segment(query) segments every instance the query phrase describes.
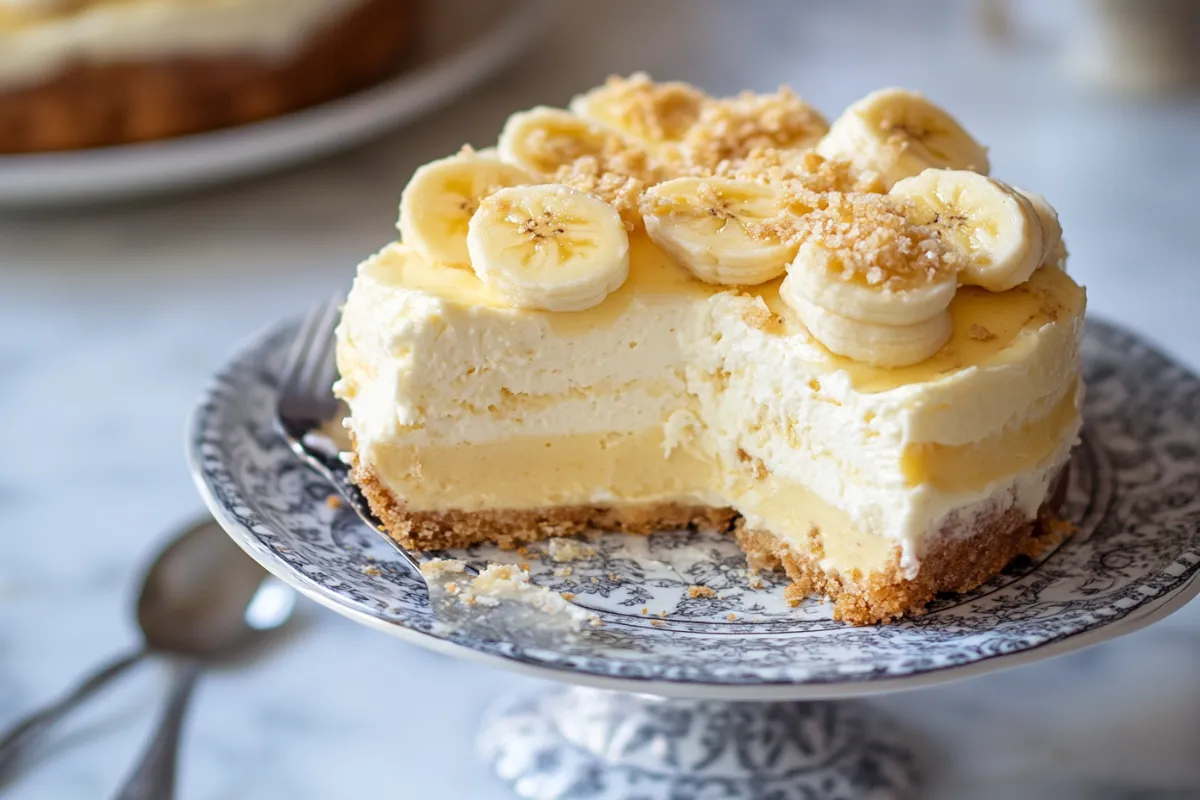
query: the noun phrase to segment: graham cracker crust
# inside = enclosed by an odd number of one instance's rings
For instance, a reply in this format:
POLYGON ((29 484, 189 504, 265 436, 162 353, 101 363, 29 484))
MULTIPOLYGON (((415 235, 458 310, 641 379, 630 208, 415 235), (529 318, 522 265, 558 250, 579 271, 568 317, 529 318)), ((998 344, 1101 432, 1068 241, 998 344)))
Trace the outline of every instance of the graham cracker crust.
POLYGON ((811 595, 824 595, 834 602, 834 618, 855 625, 869 625, 922 614, 938 594, 968 592, 1002 571, 1014 558, 1023 555, 1034 557, 1066 538, 1072 527, 1053 516, 1067 493, 1067 467, 1056 477, 1050 495, 1032 521, 1013 508, 978 526, 972 534, 962 537, 960 531, 945 531, 944 543, 923 555, 917 576, 907 579, 900 565, 901 550, 897 545, 887 568, 866 575, 827 573, 820 565, 824 555, 820 530, 810 530, 807 552, 802 552, 769 531, 745 529, 735 510, 669 503, 619 509, 601 506, 579 506, 525 510, 419 512, 407 510, 355 456, 352 477, 383 524, 384 532, 404 547, 415 550, 450 549, 491 541, 506 549, 552 537, 570 536, 592 529, 647 535, 660 530, 695 528, 734 532, 752 571, 783 569, 792 582, 785 594, 794 604, 811 595))
POLYGON ((243 55, 97 64, 79 63, 37 85, 0 92, 0 153, 13 154, 109 146, 167 138, 253 122, 327 101, 376 82, 396 69, 414 39, 417 12, 415 0, 367 0, 315 36, 295 54, 283 61, 267 61, 243 55))

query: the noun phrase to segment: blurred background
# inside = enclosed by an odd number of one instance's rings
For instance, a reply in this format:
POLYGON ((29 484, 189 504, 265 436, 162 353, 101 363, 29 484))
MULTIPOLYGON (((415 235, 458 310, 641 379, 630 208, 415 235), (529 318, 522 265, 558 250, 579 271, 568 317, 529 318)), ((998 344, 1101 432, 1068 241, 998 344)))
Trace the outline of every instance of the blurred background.
MULTIPOLYGON (((857 97, 888 84, 918 89, 948 109, 992 152, 993 175, 1046 195, 1061 214, 1073 275, 1088 287, 1090 314, 1133 328, 1194 370, 1200 369, 1200 217, 1198 213, 1200 4, 1179 0, 973 0, 756 0, 575 0, 550 5, 520 56, 431 113, 362 145, 286 171, 140 199, 0 208, 0 437, 9 455, 0 462, 0 726, 61 691, 87 666, 134 641, 133 576, 167 529, 201 509, 182 456, 183 425, 207 379, 249 335, 350 284, 356 263, 392 239, 399 193, 415 166, 469 144, 489 146, 509 112, 539 104, 559 105, 613 73, 648 72, 657 79, 685 79, 716 95, 788 84, 832 118, 857 97)), ((471 740, 486 702, 523 679, 419 650, 314 609, 282 650, 250 667, 217 673, 202 684, 189 722, 181 775, 181 797, 316 800, 354 796, 502 799, 504 791, 472 753, 471 740)), ((1124 639, 1040 665, 881 700, 929 738, 938 755, 930 797, 1200 797, 1200 610, 1195 603, 1166 621, 1124 639)), ((103 797, 111 793, 147 735, 161 696, 164 675, 151 669, 72 721, 28 773, 0 793, 18 800, 103 797)), ((0 181, 26 166, 0 154, 0 181)), ((430 0, 452 22, 455 0, 430 0)), ((0 44, 7 9, 21 4, 0 0, 0 44)))

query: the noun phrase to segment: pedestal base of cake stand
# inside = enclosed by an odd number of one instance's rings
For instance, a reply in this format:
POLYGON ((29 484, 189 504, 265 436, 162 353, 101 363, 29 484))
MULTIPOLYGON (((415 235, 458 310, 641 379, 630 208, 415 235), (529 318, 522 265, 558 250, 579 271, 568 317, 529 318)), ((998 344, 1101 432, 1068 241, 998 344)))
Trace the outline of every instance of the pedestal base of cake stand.
POLYGON ((868 704, 850 701, 766 703, 671 699, 574 687, 556 687, 503 699, 489 712, 478 741, 481 754, 519 797, 540 800, 846 800, 889 800, 915 797, 919 781, 918 758, 898 727, 868 704))

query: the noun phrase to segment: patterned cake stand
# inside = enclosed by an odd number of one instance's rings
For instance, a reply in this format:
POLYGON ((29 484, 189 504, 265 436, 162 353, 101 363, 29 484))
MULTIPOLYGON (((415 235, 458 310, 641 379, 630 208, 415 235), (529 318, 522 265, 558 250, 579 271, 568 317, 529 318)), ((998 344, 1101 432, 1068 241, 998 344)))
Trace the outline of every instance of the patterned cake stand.
POLYGON ((527 562, 536 584, 575 595, 575 603, 599 614, 604 626, 579 632, 501 608, 482 612, 434 592, 407 570, 386 539, 360 522, 351 509, 326 504, 331 489, 295 461, 271 425, 279 372, 295 327, 285 324, 257 340, 221 372, 194 415, 187 445, 199 491, 229 534, 260 563, 306 595, 356 621, 432 649, 554 680, 562 687, 503 700, 489 715, 479 737, 480 750, 522 798, 592 800, 889 798, 913 796, 921 775, 919 744, 857 696, 920 687, 1027 663, 1112 638, 1161 619, 1200 591, 1200 380, 1127 333, 1093 321, 1085 342, 1086 395, 1084 439, 1073 460, 1065 514, 1080 530, 1063 545, 1038 559, 1014 562, 1001 576, 969 594, 940 599, 925 617, 888 626, 855 629, 831 621, 828 607, 814 601, 789 609, 778 578, 752 589, 735 542, 715 534, 672 532, 642 538, 599 534, 586 543, 594 552, 566 563, 543 544, 520 554, 482 547, 454 555, 473 561, 527 562))

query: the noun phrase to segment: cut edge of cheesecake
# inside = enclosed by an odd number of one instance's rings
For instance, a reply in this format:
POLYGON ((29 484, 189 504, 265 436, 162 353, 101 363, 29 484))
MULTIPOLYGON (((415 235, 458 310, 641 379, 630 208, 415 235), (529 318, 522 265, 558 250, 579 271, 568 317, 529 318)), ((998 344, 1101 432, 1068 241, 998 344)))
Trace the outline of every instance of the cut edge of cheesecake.
POLYGON ((922 613, 940 593, 969 591, 999 574, 1016 556, 1038 554, 1071 531, 1056 519, 1080 422, 1079 348, 1086 294, 1068 277, 1057 214, 1044 199, 987 177, 986 152, 947 115, 916 93, 884 89, 852 105, 833 125, 778 125, 818 118, 791 92, 718 99, 635 76, 580 97, 568 111, 540 108, 510 116, 495 150, 464 150, 418 169, 401 197, 401 241, 361 267, 339 331, 337 396, 349 403, 353 474, 389 536, 410 549, 456 548, 490 541, 504 548, 594 530, 646 534, 681 528, 713 528, 736 536, 750 571, 784 570, 789 601, 820 594, 833 601, 835 619, 866 625, 922 613), (889 129, 899 110, 928 122, 959 145, 948 161, 897 140, 929 127, 889 129), (687 141, 647 141, 630 118, 679 112, 680 104, 695 115, 687 141))

